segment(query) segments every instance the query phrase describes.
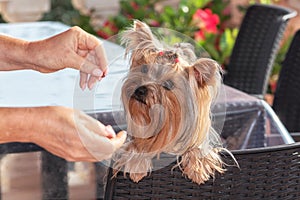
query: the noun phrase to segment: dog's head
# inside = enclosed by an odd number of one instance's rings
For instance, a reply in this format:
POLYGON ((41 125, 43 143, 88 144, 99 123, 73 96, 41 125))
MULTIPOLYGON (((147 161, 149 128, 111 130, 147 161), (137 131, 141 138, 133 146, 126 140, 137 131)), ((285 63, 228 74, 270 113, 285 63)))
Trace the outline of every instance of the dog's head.
POLYGON ((134 136, 137 143, 146 143, 138 148, 142 151, 156 151, 158 152, 173 149, 182 153, 192 146, 201 144, 209 132, 210 124, 210 109, 211 103, 217 92, 221 80, 219 65, 214 61, 210 59, 204 58, 197 60, 191 45, 187 44, 177 44, 172 47, 164 47, 155 37, 147 25, 139 21, 135 21, 134 27, 123 34, 123 41, 127 47, 127 51, 131 56, 131 62, 130 71, 122 89, 122 99, 127 116, 128 126, 128 132, 134 136))
MULTIPOLYGON (((141 154, 154 156, 162 152, 172 153, 178 155, 183 155, 195 148, 202 151, 199 153, 204 157, 210 154, 215 144, 219 144, 215 138, 217 138, 211 126, 210 114, 212 101, 216 96, 221 82, 220 67, 214 60, 206 58, 201 58, 197 60, 192 45, 186 43, 176 44, 172 47, 168 47, 162 44, 152 33, 150 28, 145 24, 139 21, 135 21, 133 28, 129 29, 123 33, 122 40, 126 47, 126 52, 130 57, 131 63, 129 73, 122 88, 122 101, 124 106, 127 119, 128 129, 128 133, 132 135, 129 145, 125 147, 129 151, 141 154)), ((131 168, 127 166, 129 173, 131 168)))

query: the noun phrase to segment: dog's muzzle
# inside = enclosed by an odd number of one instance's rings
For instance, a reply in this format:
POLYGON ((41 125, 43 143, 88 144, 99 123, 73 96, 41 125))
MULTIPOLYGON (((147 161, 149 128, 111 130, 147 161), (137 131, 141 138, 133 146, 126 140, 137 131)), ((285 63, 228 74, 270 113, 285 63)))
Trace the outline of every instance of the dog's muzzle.
POLYGON ((142 103, 146 104, 146 99, 148 92, 148 90, 146 86, 142 86, 138 87, 134 92, 133 97, 134 98, 138 101, 142 103))

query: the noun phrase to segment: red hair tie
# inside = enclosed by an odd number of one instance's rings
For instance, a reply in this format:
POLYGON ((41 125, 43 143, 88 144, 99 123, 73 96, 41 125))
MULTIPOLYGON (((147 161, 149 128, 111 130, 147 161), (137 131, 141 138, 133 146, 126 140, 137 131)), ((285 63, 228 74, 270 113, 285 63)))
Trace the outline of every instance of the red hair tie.
POLYGON ((178 63, 179 62, 179 58, 176 58, 175 61, 175 63, 178 63))
POLYGON ((160 56, 163 56, 164 54, 163 50, 162 52, 161 50, 159 53, 160 56))

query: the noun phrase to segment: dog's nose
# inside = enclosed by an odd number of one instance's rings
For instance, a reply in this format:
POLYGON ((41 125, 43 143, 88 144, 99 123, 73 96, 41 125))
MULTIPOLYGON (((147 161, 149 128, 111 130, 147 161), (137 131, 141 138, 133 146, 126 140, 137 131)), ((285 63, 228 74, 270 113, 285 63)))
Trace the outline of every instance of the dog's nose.
POLYGON ((145 86, 141 86, 137 88, 134 93, 134 98, 139 101, 143 103, 145 103, 145 99, 147 95, 148 91, 147 87, 145 86))

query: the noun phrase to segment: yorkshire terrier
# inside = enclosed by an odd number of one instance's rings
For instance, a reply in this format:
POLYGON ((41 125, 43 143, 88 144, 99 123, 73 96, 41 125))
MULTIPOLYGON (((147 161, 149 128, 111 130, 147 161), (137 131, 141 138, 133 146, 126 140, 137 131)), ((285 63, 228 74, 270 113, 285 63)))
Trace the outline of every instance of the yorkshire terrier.
POLYGON ((122 32, 122 42, 126 47, 126 55, 130 55, 130 69, 122 87, 122 92, 121 96, 127 121, 127 131, 131 136, 130 140, 122 147, 115 159, 114 166, 115 174, 122 169, 136 183, 152 171, 152 159, 162 153, 172 154, 178 157, 177 165, 182 170, 183 174, 194 182, 200 184, 205 182, 217 172, 224 173, 223 162, 219 153, 223 150, 219 134, 213 129, 211 117, 211 106, 218 93, 221 82, 221 69, 217 62, 208 58, 197 59, 192 45, 188 43, 181 43, 166 47, 154 35, 149 27, 145 23, 135 20, 132 28, 122 32))

